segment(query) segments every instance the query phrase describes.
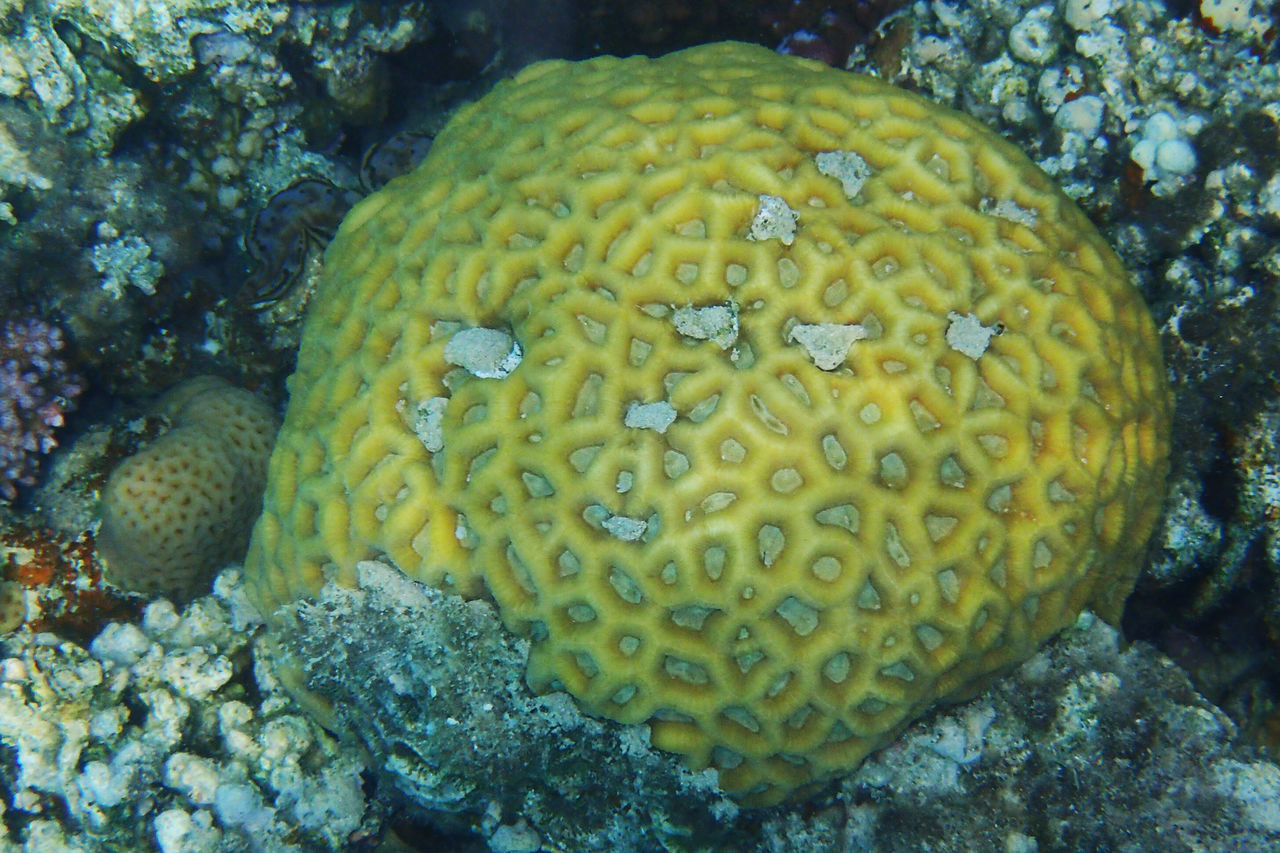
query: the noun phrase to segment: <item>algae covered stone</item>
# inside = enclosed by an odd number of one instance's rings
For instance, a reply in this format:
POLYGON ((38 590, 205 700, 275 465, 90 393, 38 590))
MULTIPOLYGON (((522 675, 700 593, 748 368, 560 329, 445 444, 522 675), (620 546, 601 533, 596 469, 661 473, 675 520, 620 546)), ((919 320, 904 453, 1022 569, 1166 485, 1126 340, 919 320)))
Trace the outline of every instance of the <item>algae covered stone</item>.
POLYGON ((421 166, 354 207, 327 252, 245 571, 263 612, 318 591, 329 578, 351 586, 360 560, 385 558, 412 578, 466 595, 492 597, 507 627, 531 637, 530 684, 568 689, 588 712, 652 726, 654 743, 718 771, 725 787, 761 803, 853 767, 934 701, 962 696, 1072 621, 1086 604, 1115 619, 1133 583, 1164 492, 1170 403, 1153 322, 1117 258, 1085 217, 1027 158, 971 119, 874 80, 741 44, 722 42, 661 57, 536 63, 456 115, 421 166), (789 240, 751 233, 763 198, 777 198, 795 217, 789 240), (991 331, 984 348, 956 348, 948 332, 958 315, 991 331), (500 370, 475 370, 454 354, 484 340, 500 370), (856 188, 833 164, 857 164, 856 188))

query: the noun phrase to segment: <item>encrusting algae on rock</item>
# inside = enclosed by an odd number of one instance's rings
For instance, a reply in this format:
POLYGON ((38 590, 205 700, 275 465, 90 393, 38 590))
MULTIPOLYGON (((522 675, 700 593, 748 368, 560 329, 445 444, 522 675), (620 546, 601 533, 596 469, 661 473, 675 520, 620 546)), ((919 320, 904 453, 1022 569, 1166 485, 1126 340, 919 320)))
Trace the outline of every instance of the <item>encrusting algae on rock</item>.
POLYGON ((538 689, 565 688, 588 712, 652 727, 654 743, 719 772, 723 786, 762 804, 854 767, 932 703, 966 696, 1090 608, 1115 620, 1132 586, 1164 493, 1171 403, 1152 320, 1115 255, 1083 215, 1026 157, 973 120, 875 80, 742 44, 721 42, 661 57, 537 63, 460 112, 438 137, 422 166, 354 207, 326 253, 324 277, 311 308, 245 576, 263 612, 314 594, 330 579, 353 586, 358 562, 380 557, 420 582, 495 601, 506 626, 532 638, 528 680, 538 689))

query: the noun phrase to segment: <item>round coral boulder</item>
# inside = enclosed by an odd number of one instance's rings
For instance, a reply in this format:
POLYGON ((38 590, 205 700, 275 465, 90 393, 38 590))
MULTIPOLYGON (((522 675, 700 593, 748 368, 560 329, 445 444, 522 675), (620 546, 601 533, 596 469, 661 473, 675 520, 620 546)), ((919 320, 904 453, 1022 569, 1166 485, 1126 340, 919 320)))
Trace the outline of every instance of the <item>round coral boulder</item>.
POLYGON ((935 701, 962 697, 1092 607, 1114 620, 1131 588, 1163 498, 1171 405, 1152 319, 1115 255, 1085 217, 1025 156, 973 120, 875 80, 728 42, 661 57, 537 63, 458 113, 419 168, 354 207, 326 253, 324 279, 309 312, 288 410, 245 571, 263 610, 315 593, 329 578, 352 585, 357 562, 382 557, 416 580, 495 601, 508 627, 531 637, 530 683, 569 691, 589 712, 652 726, 654 743, 718 771, 725 787, 761 804, 852 767, 935 701))

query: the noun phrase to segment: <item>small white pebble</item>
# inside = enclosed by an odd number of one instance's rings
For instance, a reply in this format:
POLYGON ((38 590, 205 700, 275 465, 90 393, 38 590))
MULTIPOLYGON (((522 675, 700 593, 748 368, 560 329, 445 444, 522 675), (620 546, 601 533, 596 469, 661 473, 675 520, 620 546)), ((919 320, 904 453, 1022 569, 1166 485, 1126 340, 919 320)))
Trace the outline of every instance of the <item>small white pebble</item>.
POLYGON ((495 853, 535 853, 543 848, 540 835, 523 820, 513 825, 503 825, 498 827, 489 840, 489 849, 495 853))
POLYGON ((28 677, 28 673, 26 665, 20 658, 7 658, 0 662, 0 681, 8 682, 25 681, 28 677))
POLYGON ((222 839, 220 831, 211 825, 208 813, 203 811, 197 812, 195 818, 182 809, 172 808, 160 813, 154 820, 153 825, 157 845, 163 853, 211 853, 222 848, 222 839))
POLYGON ((89 735, 96 740, 103 741, 111 740, 118 736, 123 729, 127 712, 123 706, 115 706, 95 712, 89 719, 89 735))
MULTIPOLYGON (((1202 17, 1220 30, 1252 35, 1260 37, 1265 34, 1269 25, 1269 19, 1265 12, 1259 15, 1254 0, 1199 0, 1199 9, 1202 17)), ((1260 4, 1265 9, 1271 4, 1260 4)))
POLYGON ((1037 853, 1038 849, 1038 841, 1033 837, 1017 832, 1011 832, 1006 836, 1005 843, 1005 853, 1037 853))
POLYGON ((197 805, 206 805, 212 803, 221 781, 219 772, 213 761, 189 753, 177 752, 170 756, 164 766, 163 782, 169 787, 181 793, 197 805))
POLYGON ((1025 62, 1036 64, 1043 64, 1053 58, 1057 53, 1058 41, 1053 31, 1052 21, 1056 11, 1053 6, 1046 4, 1028 11, 1024 17, 1010 29, 1008 39, 1010 51, 1015 57, 1025 62))

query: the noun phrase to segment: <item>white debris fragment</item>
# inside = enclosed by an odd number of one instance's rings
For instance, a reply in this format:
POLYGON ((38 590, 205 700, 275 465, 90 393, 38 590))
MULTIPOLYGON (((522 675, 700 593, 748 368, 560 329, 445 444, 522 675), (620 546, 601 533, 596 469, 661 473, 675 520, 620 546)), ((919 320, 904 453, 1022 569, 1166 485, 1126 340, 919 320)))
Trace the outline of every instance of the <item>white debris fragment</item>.
POLYGON ((678 413, 671 404, 665 401, 644 404, 633 403, 628 407, 624 420, 624 426, 632 428, 653 429, 662 434, 673 423, 678 413))
POLYGON ((624 541, 638 541, 646 531, 648 524, 646 520, 614 515, 604 520, 601 525, 617 539, 624 541))
POLYGON ((1008 37, 1009 51, 1017 59, 1037 65, 1044 65, 1056 55, 1059 43, 1055 33, 1054 19, 1059 14, 1055 6, 1045 4, 1029 10, 1022 18, 1010 28, 1008 37))
POLYGON ((859 324, 844 324, 822 323, 820 324, 801 324, 793 327, 788 337, 789 342, 793 341, 799 343, 806 351, 817 367, 823 370, 832 370, 842 364, 853 343, 868 336, 866 328, 859 324))
POLYGON ((1111 12, 1113 4, 1112 0, 1066 0, 1063 16, 1069 26, 1077 30, 1087 31, 1093 28, 1111 12))
POLYGON ((831 151, 819 153, 815 158, 816 165, 820 173, 837 179, 841 182, 844 193, 848 199, 853 199, 859 194, 862 187, 871 174, 871 168, 861 156, 851 151, 831 151))
POLYGON ((1273 175, 1259 193, 1258 202, 1262 212, 1273 218, 1280 218, 1280 173, 1273 175))
POLYGON ((1065 133, 1077 135, 1086 141, 1093 141, 1100 132, 1106 109, 1106 105, 1102 98, 1092 95, 1085 95, 1063 103, 1054 115, 1054 124, 1065 133))
POLYGON ((1266 11, 1271 4, 1253 2, 1255 0, 1199 0, 1200 16, 1220 30, 1263 38, 1271 25, 1271 20, 1266 11))
POLYGON ((456 332, 445 345, 444 356, 448 362, 462 367, 478 378, 504 378, 516 368, 522 359, 522 349, 512 336, 500 330, 473 326, 456 332))
MULTIPOLYGON (((157 285, 165 271, 164 265, 152 257, 152 247, 142 238, 135 236, 127 236, 95 245, 90 256, 90 261, 95 270, 102 275, 99 285, 115 299, 121 299, 127 285, 131 285, 147 295, 155 295, 157 285)), ((113 228, 103 233, 116 233, 113 228)))
POLYGON ((1185 185, 1193 175, 1197 167, 1197 153, 1189 138, 1199 132, 1205 122, 1202 117, 1190 116, 1180 121, 1168 112, 1160 111, 1150 116, 1143 124, 1130 153, 1131 160, 1144 170, 1144 179, 1155 182, 1151 190, 1157 197, 1167 197, 1185 185))
POLYGON ((409 426, 428 451, 435 453, 441 451, 444 443, 443 434, 443 418, 448 398, 437 395, 420 403, 414 408, 409 426))
POLYGON ((120 666, 130 666, 137 662, 151 647, 151 641, 134 623, 110 623, 90 644, 90 652, 101 661, 120 666))
POLYGON ((947 344, 953 349, 976 361, 988 348, 991 337, 999 333, 999 326, 984 326, 973 313, 962 315, 954 311, 947 314, 950 322, 945 334, 947 344))
POLYGON ((728 348, 736 341, 738 330, 737 306, 731 303, 724 305, 713 305, 701 307, 683 307, 675 310, 673 318, 677 331, 682 335, 699 340, 711 340, 723 350, 728 348))
POLYGON ((172 808, 159 813, 153 824, 155 829, 156 841, 162 853, 202 853, 223 849, 223 837, 221 831, 212 825, 212 815, 204 810, 197 810, 194 816, 182 808, 172 808))
POLYGON ((979 210, 984 213, 1035 229, 1038 217, 1038 211, 1034 209, 1021 207, 1017 202, 1011 199, 1006 199, 998 201, 988 198, 982 198, 979 204, 979 210))
POLYGON ((786 246, 792 245, 796 231, 797 214, 781 197, 762 193, 758 198, 759 207, 751 224, 749 239, 759 241, 777 238, 786 246))
POLYGON ((515 824, 499 826, 489 840, 489 848, 496 853, 535 853, 543 848, 541 836, 522 819, 515 824))

